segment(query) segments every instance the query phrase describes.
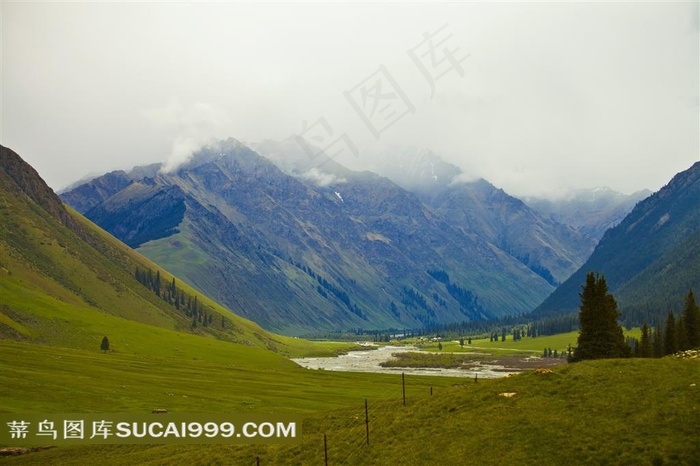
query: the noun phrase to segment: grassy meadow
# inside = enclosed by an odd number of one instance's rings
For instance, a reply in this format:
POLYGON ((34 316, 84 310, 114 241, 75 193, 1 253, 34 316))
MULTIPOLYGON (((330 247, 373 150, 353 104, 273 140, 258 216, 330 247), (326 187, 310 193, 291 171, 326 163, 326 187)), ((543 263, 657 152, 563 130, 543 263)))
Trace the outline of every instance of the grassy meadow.
MULTIPOLYGON (((154 366, 123 355, 106 364, 96 355, 52 354, 51 347, 38 353, 32 346, 14 343, 18 359, 34 363, 25 373, 34 401, 48 395, 46 401, 33 409, 68 411, 65 401, 77 396, 88 409, 97 411, 150 409, 155 403, 186 412, 239 412, 244 409, 268 412, 291 409, 305 415, 302 444, 295 446, 238 446, 216 445, 63 447, 2 460, 6 464, 205 465, 255 465, 258 457, 261 465, 297 465, 324 464, 323 434, 327 434, 329 464, 361 465, 498 464, 565 464, 696 465, 698 456, 700 363, 696 360, 660 359, 601 360, 561 366, 548 373, 529 372, 509 378, 478 381, 443 378, 408 377, 407 407, 403 407, 397 377, 374 374, 341 374, 318 371, 301 371, 293 379, 284 367, 277 370, 278 379, 262 368, 232 382, 226 379, 226 369, 213 363, 164 366, 161 375, 153 374, 154 366), (65 392, 49 395, 60 384, 74 385, 77 378, 86 389, 86 395, 65 392), (369 398, 370 446, 365 445, 364 397, 369 398), (59 356, 68 359, 64 372, 46 360, 59 356), (48 371, 45 377, 35 377, 36 370, 48 371), (428 385, 433 386, 433 396, 429 394, 428 385)), ((11 366, 14 375, 21 375, 21 363, 11 366)), ((17 409, 30 404, 19 400, 17 409)), ((22 399, 20 390, 13 399, 22 399)))
MULTIPOLYGON (((514 342, 512 334, 506 335, 506 341, 491 341, 487 338, 473 338, 471 345, 467 344, 467 337, 465 337, 465 345, 461 347, 458 339, 450 340, 432 341, 426 340, 422 341, 416 338, 410 338, 402 341, 401 344, 414 345, 422 350, 429 351, 458 352, 481 352, 499 356, 516 355, 520 354, 533 356, 542 355, 545 348, 557 349, 559 353, 566 352, 568 345, 576 346, 578 337, 578 330, 560 334, 534 337, 524 337, 520 340, 514 342), (438 344, 443 345, 440 351, 438 344)), ((629 336, 639 338, 641 334, 639 327, 624 331, 625 337, 629 336)))

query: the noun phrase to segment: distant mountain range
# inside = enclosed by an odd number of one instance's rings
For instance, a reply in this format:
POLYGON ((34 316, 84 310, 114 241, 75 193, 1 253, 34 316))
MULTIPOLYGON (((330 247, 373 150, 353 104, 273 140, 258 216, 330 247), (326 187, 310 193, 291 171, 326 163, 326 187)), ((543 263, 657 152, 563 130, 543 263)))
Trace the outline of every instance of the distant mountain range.
POLYGON ((678 174, 659 191, 639 202, 629 215, 616 226, 606 232, 588 261, 534 311, 537 316, 554 315, 578 310, 579 301, 578 293, 587 273, 593 271, 604 273, 609 287, 618 300, 624 317, 639 322, 663 315, 671 308, 679 309, 685 295, 692 286, 696 291, 700 289, 700 161, 687 170, 678 174))
POLYGON ((530 311, 585 261, 595 242, 573 229, 539 217, 532 209, 484 181, 453 184, 455 174, 445 169, 431 190, 413 186, 414 193, 375 173, 351 171, 322 155, 311 160, 294 141, 268 142, 255 146, 266 158, 234 139, 217 142, 197 152, 188 163, 171 173, 162 173, 157 166, 138 167, 130 172, 113 172, 94 179, 62 194, 62 199, 115 236, 234 311, 272 330, 295 334, 354 328, 402 328, 520 314, 530 311))
POLYGON ((626 195, 607 188, 594 188, 573 191, 564 196, 554 199, 530 197, 523 199, 528 205, 545 216, 559 223, 570 226, 598 241, 606 231, 621 222, 637 203, 653 193, 648 190, 641 190, 630 195, 626 195))
POLYGON ((608 190, 580 191, 560 201, 518 200, 483 179, 474 179, 428 150, 392 148, 377 156, 371 168, 378 173, 352 171, 320 153, 309 156, 293 138, 283 141, 265 141, 250 148, 233 139, 215 142, 193 154, 190 161, 168 174, 158 164, 109 173, 82 183, 61 195, 62 199, 109 232, 235 312, 271 330, 298 335, 350 329, 408 328, 529 313, 538 306, 539 316, 567 312, 577 307, 577 275, 590 266, 589 258, 605 225, 615 225, 647 192, 627 196, 608 190), (567 294, 565 305, 561 303, 558 293, 567 294), (563 282, 563 291, 553 292, 563 282))
MULTIPOLYGON (((509 254, 546 280, 553 286, 557 286, 580 267, 593 250, 597 241, 584 233, 545 217, 484 179, 471 179, 459 168, 442 160, 436 153, 423 149, 390 146, 384 151, 366 159, 369 167, 372 171, 388 178, 402 188, 414 194, 441 219, 457 229, 463 234, 480 238, 509 254)), ((288 140, 280 143, 268 141, 257 148, 262 154, 284 169, 289 175, 305 178, 322 173, 328 178, 343 179, 348 170, 331 160, 322 160, 319 169, 310 164, 309 157, 302 153, 294 141, 288 140)))

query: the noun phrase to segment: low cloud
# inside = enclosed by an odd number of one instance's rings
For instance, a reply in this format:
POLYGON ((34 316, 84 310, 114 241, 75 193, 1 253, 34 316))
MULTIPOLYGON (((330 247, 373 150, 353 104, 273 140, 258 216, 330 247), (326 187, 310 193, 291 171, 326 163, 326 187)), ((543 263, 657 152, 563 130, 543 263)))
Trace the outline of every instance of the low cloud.
POLYGON ((226 132, 227 120, 225 116, 209 104, 199 102, 187 105, 182 104, 178 99, 165 106, 148 110, 145 115, 157 129, 165 132, 172 137, 171 149, 167 159, 162 165, 161 172, 166 173, 171 173, 188 162, 196 151, 214 139, 224 137, 226 132))
POLYGON ((322 187, 327 187, 331 185, 344 183, 347 182, 347 179, 329 173, 325 173, 314 167, 303 173, 300 177, 313 183, 317 186, 322 187))
POLYGON ((464 172, 452 178, 450 182, 450 186, 461 184, 471 183, 479 180, 482 177, 466 173, 464 172))

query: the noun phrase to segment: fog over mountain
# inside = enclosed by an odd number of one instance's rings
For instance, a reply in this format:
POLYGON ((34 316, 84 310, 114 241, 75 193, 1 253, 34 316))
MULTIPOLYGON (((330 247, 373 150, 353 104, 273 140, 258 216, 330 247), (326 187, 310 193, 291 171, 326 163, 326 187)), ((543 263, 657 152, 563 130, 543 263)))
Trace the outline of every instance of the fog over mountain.
POLYGON ((642 190, 626 195, 604 187, 600 188, 572 190, 562 195, 549 198, 527 197, 523 200, 529 205, 547 217, 563 224, 568 225, 598 241, 608 229, 617 225, 634 207, 638 202, 650 196, 652 192, 648 190, 642 190))
MULTIPOLYGON (((352 170, 378 169, 374 162, 392 163, 392 147, 431 151, 461 170, 469 180, 484 178, 513 196, 545 196, 565 189, 604 186, 626 194, 656 188, 698 159, 699 122, 698 71, 698 4, 694 2, 604 3, 587 2, 467 3, 400 3, 82 2, 78 3, 6 2, 2 3, 2 142, 22 153, 54 189, 64 187, 88 174, 160 162, 168 172, 213 138, 235 137, 250 144, 299 134, 352 170)), ((417 173, 403 173, 402 184, 413 182, 417 173)))
POLYGON ((632 211, 615 227, 607 230, 586 263, 548 297, 532 314, 540 316, 579 311, 580 300, 578 294, 586 275, 591 271, 603 271, 610 289, 615 295, 622 311, 623 318, 628 322, 653 322, 664 317, 670 308, 676 310, 681 308, 684 296, 689 289, 697 289, 700 282, 700 180, 700 161, 677 174, 660 190, 638 202, 632 211))

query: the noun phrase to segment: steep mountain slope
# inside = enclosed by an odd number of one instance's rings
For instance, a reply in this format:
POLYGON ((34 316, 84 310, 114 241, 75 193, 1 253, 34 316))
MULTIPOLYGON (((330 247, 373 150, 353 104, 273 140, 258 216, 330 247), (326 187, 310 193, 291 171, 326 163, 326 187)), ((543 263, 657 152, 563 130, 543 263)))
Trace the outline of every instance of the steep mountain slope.
POLYGON ((597 188, 586 190, 577 190, 559 199, 529 198, 523 199, 527 204, 544 216, 562 224, 567 225, 599 241, 608 229, 617 225, 634 208, 635 204, 652 194, 650 190, 643 190, 627 195, 614 191, 608 188, 597 188))
MULTIPOLYGON (((500 249, 472 234, 464 234, 435 214, 414 196, 386 179, 367 172, 357 173, 338 166, 332 176, 320 170, 288 176, 269 161, 233 139, 204 148, 176 172, 138 179, 84 214, 201 290, 267 328, 293 333, 354 328, 414 327, 434 323, 476 319, 525 312, 553 289, 546 281, 500 249)), ((75 200, 75 191, 64 194, 64 199, 82 206, 89 203, 75 200)), ((328 161, 321 169, 327 170, 334 162, 328 161)))
POLYGON ((136 335, 165 335, 159 330, 180 332, 265 348, 275 347, 282 351, 289 351, 291 340, 269 334, 254 324, 231 313, 130 249, 73 211, 66 209, 56 194, 45 184, 36 171, 11 150, 0 146, 0 288, 0 339, 17 339, 85 349, 95 349, 104 335, 118 333, 128 340, 136 335), (175 283, 179 297, 185 300, 197 298, 197 314, 186 314, 185 306, 177 307, 173 298, 167 300, 135 279, 136 268, 145 271, 149 270, 164 283, 159 291, 169 290, 168 284, 175 283), (193 326, 193 317, 198 318, 200 314, 208 317, 208 322, 199 321, 193 326))
MULTIPOLYGON (((554 286, 562 282, 581 266, 593 250, 596 241, 589 236, 541 215, 520 201, 482 179, 469 180, 459 167, 446 162, 433 152, 413 147, 389 146, 380 152, 362 157, 362 163, 366 164, 370 170, 388 178, 404 189, 415 194, 444 222, 469 236, 477 237, 495 246, 522 263, 554 286)), ((298 143, 292 139, 279 142, 267 141, 255 147, 262 153, 290 175, 321 181, 325 179, 342 179, 347 176, 347 170, 322 154, 312 157, 302 151, 298 143)))
POLYGON ((620 303, 624 315, 643 311, 664 312, 671 306, 677 306, 690 287, 700 288, 700 257, 698 250, 700 231, 700 161, 687 170, 678 174, 658 192, 638 203, 629 215, 617 226, 607 231, 590 258, 572 277, 563 284, 536 309, 536 315, 548 315, 578 309, 580 287, 589 271, 598 271, 605 274, 608 285, 620 303))
POLYGON ((511 196, 482 179, 474 182, 464 183, 453 183, 436 193, 426 201, 443 217, 466 232, 474 232, 514 257, 555 286, 564 281, 581 266, 591 253, 595 245, 594 240, 554 221, 543 218, 518 199, 511 196))

